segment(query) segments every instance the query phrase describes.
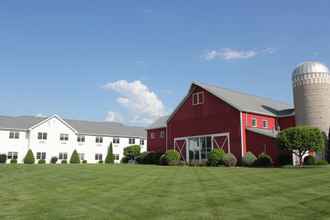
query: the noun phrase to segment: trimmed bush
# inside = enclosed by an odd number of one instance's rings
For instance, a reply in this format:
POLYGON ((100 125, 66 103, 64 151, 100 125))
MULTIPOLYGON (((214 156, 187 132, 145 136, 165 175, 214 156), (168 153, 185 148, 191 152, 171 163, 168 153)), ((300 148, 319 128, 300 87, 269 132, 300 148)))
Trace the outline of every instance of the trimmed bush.
POLYGON ((126 164, 128 163, 129 159, 128 157, 122 157, 121 162, 121 163, 126 164))
POLYGON ((56 164, 58 160, 58 158, 56 157, 52 157, 51 159, 51 163, 54 164, 56 164))
POLYGON ((114 162, 114 158, 115 160, 113 153, 113 147, 111 142, 110 145, 108 149, 107 155, 105 159, 105 163, 109 164, 113 164, 114 162))
POLYGON ((252 152, 248 152, 243 156, 242 161, 242 166, 253 166, 254 162, 258 159, 257 158, 252 152))
POLYGON ((303 161, 303 165, 315 165, 316 164, 316 160, 314 156, 309 155, 305 157, 303 161))
POLYGON ((10 164, 17 164, 17 160, 15 159, 11 159, 10 162, 10 164))
POLYGON ((71 156, 70 161, 71 164, 80 164, 80 158, 78 152, 75 150, 74 150, 71 156))
POLYGON ((0 163, 6 163, 7 159, 7 155, 5 154, 0 154, 0 163))
POLYGON ((87 164, 87 160, 83 160, 82 162, 83 164, 87 164))
POLYGON ((258 157, 254 164, 254 166, 259 167, 271 167, 273 163, 271 157, 265 153, 261 153, 258 157))
POLYGON ((39 161, 38 159, 38 164, 45 164, 47 162, 45 160, 41 159, 39 161))
POLYGON ((179 152, 175 151, 177 150, 172 149, 172 150, 165 151, 167 152, 161 156, 160 160, 160 164, 163 165, 176 165, 180 164, 180 156, 179 152))
POLYGON ((35 163, 35 159, 33 153, 31 149, 29 149, 25 157, 24 158, 23 162, 25 163, 23 164, 33 164, 35 163))
POLYGON ((67 160, 63 160, 62 159, 61 164, 67 164, 67 160))
POLYGON ((163 153, 156 152, 152 152, 152 151, 150 152, 144 152, 140 155, 137 157, 136 158, 136 162, 139 164, 160 164, 160 158, 162 154, 163 153))
POLYGON ((319 166, 326 165, 328 165, 328 161, 324 160, 318 160, 318 162, 317 160, 315 164, 319 166))
POLYGON ((207 165, 210 166, 215 166, 224 165, 224 159, 225 153, 223 149, 220 149, 216 148, 218 149, 213 149, 212 151, 208 153, 208 158, 207 165))
POLYGON ((99 160, 98 162, 99 164, 103 164, 104 163, 103 160, 99 160))
POLYGON ((225 154, 225 155, 223 159, 224 163, 225 166, 230 167, 236 166, 237 162, 237 160, 235 156, 235 155, 232 154, 232 153, 229 153, 225 154))
POLYGON ((280 154, 278 157, 278 163, 280 166, 291 165, 293 164, 292 157, 293 156, 289 153, 285 154, 280 154))
POLYGON ((135 160, 136 157, 140 155, 141 147, 138 145, 132 145, 130 146, 129 146, 125 148, 124 149, 124 155, 126 158, 127 156, 129 160, 135 160))

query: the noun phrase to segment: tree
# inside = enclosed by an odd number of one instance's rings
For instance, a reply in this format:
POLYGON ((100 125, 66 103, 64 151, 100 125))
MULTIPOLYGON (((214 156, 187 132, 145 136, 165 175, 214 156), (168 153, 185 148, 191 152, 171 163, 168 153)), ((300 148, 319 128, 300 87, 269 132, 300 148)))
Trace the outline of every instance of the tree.
POLYGON ((329 130, 327 139, 326 154, 326 158, 329 163, 330 161, 330 127, 329 130))
POLYGON ((71 164, 75 164, 80 163, 80 158, 78 152, 75 150, 74 150, 71 156, 70 161, 71 164))
POLYGON ((113 164, 114 162, 113 147, 111 142, 108 149, 107 155, 105 159, 105 163, 109 164, 113 164))
POLYGON ((277 142, 280 149, 285 150, 291 152, 299 158, 300 167, 303 163, 303 157, 307 152, 312 151, 318 152, 324 149, 325 143, 324 136, 320 129, 311 127, 303 126, 297 126, 299 127, 294 127, 286 129, 280 132, 277 138, 277 142))
POLYGON ((25 163, 23 164, 33 164, 35 163, 35 159, 33 153, 31 149, 29 149, 25 157, 24 158, 23 162, 25 163))
POLYGON ((141 149, 139 145, 132 145, 130 146, 129 146, 125 148, 124 149, 124 156, 128 157, 130 161, 131 160, 134 160, 135 158, 136 157, 140 155, 140 153, 141 149))

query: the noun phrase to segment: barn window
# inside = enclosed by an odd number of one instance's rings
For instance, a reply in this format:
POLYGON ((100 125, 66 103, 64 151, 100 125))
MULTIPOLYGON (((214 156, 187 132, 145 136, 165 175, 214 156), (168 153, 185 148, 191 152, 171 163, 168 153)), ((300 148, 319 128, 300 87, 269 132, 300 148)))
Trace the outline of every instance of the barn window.
POLYGON ((192 99, 193 105, 199 105, 204 103, 204 92, 195 92, 197 93, 193 93, 192 99))
POLYGON ((252 127, 257 127, 257 120, 258 119, 254 118, 252 120, 252 127))
POLYGON ((268 128, 268 120, 264 120, 263 123, 263 128, 268 128))

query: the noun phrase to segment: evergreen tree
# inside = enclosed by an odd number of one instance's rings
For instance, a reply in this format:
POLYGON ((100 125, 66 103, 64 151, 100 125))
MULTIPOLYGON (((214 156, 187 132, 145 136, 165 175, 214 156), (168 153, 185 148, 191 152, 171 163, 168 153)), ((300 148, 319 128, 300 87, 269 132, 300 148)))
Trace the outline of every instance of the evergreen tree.
POLYGON ((110 145, 108 149, 107 155, 105 161, 105 163, 109 164, 113 164, 114 163, 114 159, 113 150, 112 143, 110 143, 110 145))
POLYGON ((25 163, 23 164, 33 164, 35 163, 35 159, 33 153, 31 149, 29 149, 25 157, 24 158, 23 162, 25 163))
POLYGON ((75 164, 80 163, 80 160, 79 155, 76 150, 74 150, 71 156, 70 161, 71 164, 75 164))

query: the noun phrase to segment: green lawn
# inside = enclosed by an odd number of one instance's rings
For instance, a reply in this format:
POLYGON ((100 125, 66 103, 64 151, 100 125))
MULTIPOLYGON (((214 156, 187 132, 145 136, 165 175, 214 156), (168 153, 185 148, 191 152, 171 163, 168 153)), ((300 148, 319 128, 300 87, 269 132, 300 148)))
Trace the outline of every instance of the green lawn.
POLYGON ((129 165, 116 165, 112 166, 102 165, 1 165, 0 170, 0 219, 164 219, 290 219, 330 219, 330 167, 291 169, 209 168, 203 167, 172 167, 129 165))

